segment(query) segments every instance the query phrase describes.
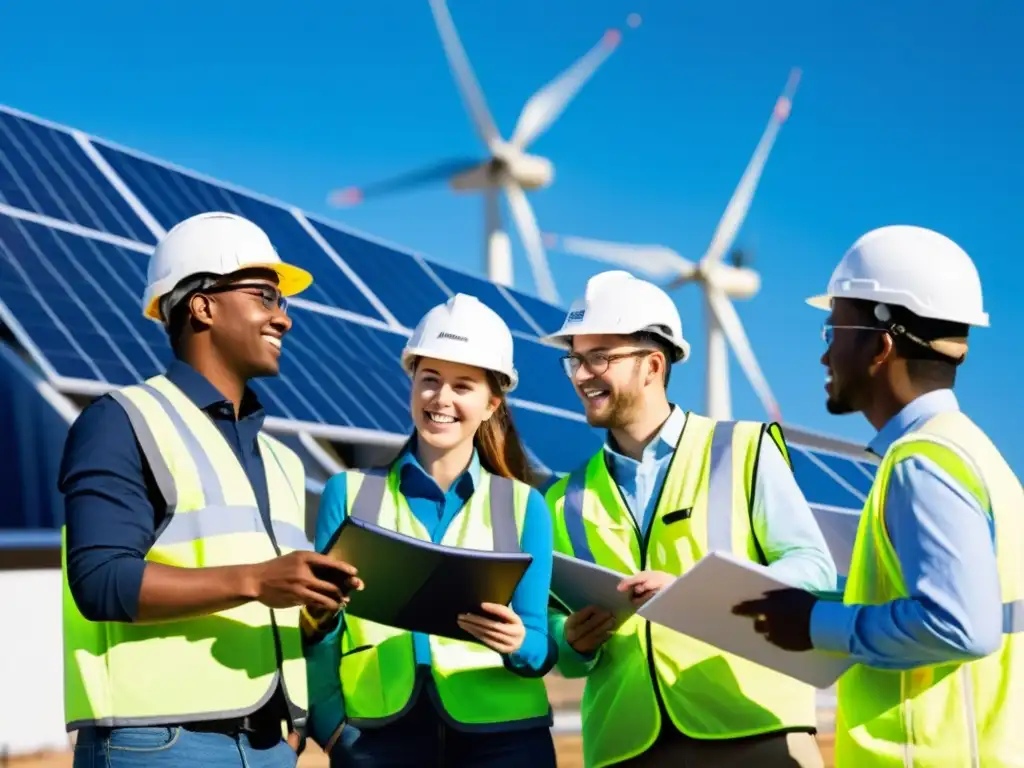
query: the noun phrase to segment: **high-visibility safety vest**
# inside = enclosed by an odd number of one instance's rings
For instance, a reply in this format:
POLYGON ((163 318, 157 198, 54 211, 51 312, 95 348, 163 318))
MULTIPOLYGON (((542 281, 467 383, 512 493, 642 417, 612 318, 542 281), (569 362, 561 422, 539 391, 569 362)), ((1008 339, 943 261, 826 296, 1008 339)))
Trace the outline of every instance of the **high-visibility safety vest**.
MULTIPOLYGON (((242 716, 263 706, 282 683, 292 718, 304 718, 308 704, 306 673, 299 624, 299 608, 273 610, 255 601, 210 615, 145 623, 91 622, 81 615, 69 589, 66 568, 66 545, 62 544, 65 689, 65 718, 68 731, 85 726, 135 726, 168 724, 242 716)), ((216 426, 179 388, 162 375, 111 393, 128 414, 136 437, 167 506, 167 515, 145 560, 184 569, 258 563, 298 549, 313 549, 304 531, 304 469, 297 454, 262 432, 258 438, 267 480, 274 539, 269 536, 245 470, 216 426)))
POLYGON ((1024 492, 1020 482, 990 440, 965 414, 955 411, 940 413, 893 443, 882 459, 861 518, 844 595, 846 604, 878 605, 909 596, 901 567, 886 530, 885 503, 890 474, 898 462, 914 456, 933 461, 993 516, 1003 612, 1003 639, 998 651, 975 661, 938 664, 906 671, 889 671, 856 664, 839 679, 836 731, 836 765, 845 768, 961 768, 1001 768, 1024 765, 1024 730, 1020 721, 1024 706, 1024 492))
MULTIPOLYGON (((501 655, 480 643, 429 635, 431 671, 442 706, 449 718, 469 728, 496 723, 519 722, 523 727, 551 724, 551 711, 543 678, 519 676, 505 668, 501 655)), ((413 634, 408 631, 362 619, 346 612, 341 642, 340 676, 347 721, 356 726, 375 727, 398 719, 411 707, 418 692, 413 634)), ((444 546, 502 552, 520 552, 522 528, 531 487, 519 481, 496 476, 481 468, 476 488, 460 514, 453 520, 440 543, 444 546)), ((432 539, 400 491, 397 464, 389 470, 346 473, 347 515, 408 536, 427 541, 432 539)))
MULTIPOLYGON (((758 452, 763 438, 773 439, 789 462, 788 450, 779 426, 751 422, 715 421, 689 412, 646 534, 643 538, 607 466, 603 448, 583 467, 552 486, 546 495, 554 518, 555 550, 627 574, 653 569, 682 576, 709 551, 727 551, 739 557, 764 564, 766 560, 753 532, 751 519, 758 452)), ((602 645, 598 662, 587 677, 582 702, 584 762, 590 768, 597 768, 637 756, 652 747, 662 726, 663 710, 680 732, 695 738, 724 739, 788 730, 812 730, 816 725, 814 688, 806 684, 634 615, 602 645)))

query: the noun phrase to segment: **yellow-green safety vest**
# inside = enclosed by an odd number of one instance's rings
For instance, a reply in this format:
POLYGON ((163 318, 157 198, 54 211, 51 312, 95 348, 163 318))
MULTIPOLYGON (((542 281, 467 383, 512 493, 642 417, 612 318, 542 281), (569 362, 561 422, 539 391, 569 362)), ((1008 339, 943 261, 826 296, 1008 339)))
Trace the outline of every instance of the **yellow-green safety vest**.
MULTIPOLYGON (((591 458, 584 467, 552 486, 546 494, 554 519, 554 546, 557 551, 628 574, 654 569, 681 576, 710 551, 727 551, 754 562, 766 563, 753 531, 751 519, 758 452, 765 434, 775 441, 788 463, 789 453, 780 426, 744 421, 715 421, 689 412, 646 535, 643 539, 607 467, 604 448, 591 458)), ((726 739, 786 730, 810 730, 816 727, 815 692, 811 686, 634 615, 602 645, 597 662, 587 677, 582 702, 584 765, 597 768, 635 757, 652 747, 662 726, 662 709, 681 732, 693 738, 726 739)))
MULTIPOLYGON (((62 529, 63 606, 66 728, 70 731, 86 726, 137 726, 166 724, 244 716, 263 706, 282 683, 292 719, 303 719, 308 705, 306 673, 299 626, 299 608, 273 610, 255 601, 217 613, 188 619, 129 623, 88 621, 79 611, 67 582, 65 533, 62 529)), ((145 560, 184 569, 259 563, 296 550, 313 548, 304 531, 304 469, 298 455, 263 432, 258 439, 267 481, 275 545, 268 534, 245 470, 216 426, 178 387, 162 375, 111 393, 125 410, 168 511, 145 560)))
POLYGON ((856 664, 839 679, 836 731, 836 765, 840 768, 970 768, 1001 768, 1024 765, 1024 600, 1024 491, 1018 478, 986 435, 964 414, 955 410, 937 415, 893 443, 883 457, 861 518, 843 599, 849 605, 879 605, 910 596, 886 527, 885 504, 890 474, 899 462, 913 456, 927 459, 945 471, 993 517, 1003 613, 1003 642, 996 652, 975 661, 938 664, 906 671, 889 671, 856 664))
MULTIPOLYGON (((447 717, 468 728, 496 723, 518 722, 522 727, 551 724, 552 717, 543 679, 519 676, 505 668, 501 655, 479 643, 429 635, 432 677, 447 717)), ((347 721, 357 727, 373 727, 392 722, 409 710, 418 692, 413 633, 346 614, 341 642, 340 678, 347 721)), ((496 476, 481 468, 476 488, 460 514, 451 523, 441 542, 443 546, 502 552, 521 552, 521 534, 531 487, 519 481, 496 476)), ((347 515, 427 542, 432 539, 400 491, 397 464, 389 470, 346 473, 347 515)))

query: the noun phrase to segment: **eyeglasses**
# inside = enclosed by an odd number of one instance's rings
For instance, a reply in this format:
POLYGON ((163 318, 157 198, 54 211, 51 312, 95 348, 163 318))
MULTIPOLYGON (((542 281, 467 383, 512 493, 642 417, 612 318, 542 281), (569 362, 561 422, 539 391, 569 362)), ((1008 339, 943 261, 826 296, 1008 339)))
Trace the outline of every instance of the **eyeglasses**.
POLYGON ((607 353, 598 351, 587 353, 583 355, 571 354, 561 357, 563 368, 567 376, 573 378, 582 364, 595 376, 599 376, 606 372, 610 364, 618 360, 630 358, 638 358, 651 354, 654 350, 641 349, 625 353, 607 353))
POLYGON ((259 291, 262 302, 265 308, 269 310, 279 309, 283 312, 287 312, 288 300, 277 287, 266 283, 251 283, 239 282, 216 286, 197 292, 204 294, 214 294, 240 290, 253 291, 259 291))
POLYGON ((845 329, 866 330, 882 332, 886 332, 886 329, 872 326, 854 325, 842 325, 824 324, 821 331, 821 337, 827 347, 831 346, 834 340, 834 333, 835 329, 845 329))

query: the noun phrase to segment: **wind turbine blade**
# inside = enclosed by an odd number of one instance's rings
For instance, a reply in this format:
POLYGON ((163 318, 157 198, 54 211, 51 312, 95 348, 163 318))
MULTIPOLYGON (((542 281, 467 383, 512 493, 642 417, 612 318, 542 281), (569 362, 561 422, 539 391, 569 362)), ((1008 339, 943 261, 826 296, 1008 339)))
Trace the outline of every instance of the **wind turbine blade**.
POLYGON ((790 114, 792 102, 802 72, 795 67, 790 74, 783 92, 775 104, 772 115, 749 163, 716 229, 703 261, 708 264, 720 261, 731 246, 748 212, 762 172, 780 128, 790 114))
POLYGON ((511 212, 525 249, 533 274, 539 296, 550 304, 559 305, 560 301, 544 249, 540 231, 531 207, 522 188, 515 182, 506 178, 501 185, 508 201, 511 212))
POLYGON ((522 150, 539 137, 557 118, 565 109, 576 94, 615 49, 621 40, 621 32, 616 29, 608 29, 600 41, 571 66, 533 95, 526 103, 520 115, 510 143, 522 150))
POLYGON ((747 377, 762 403, 771 420, 781 422, 781 412, 757 361, 739 317, 732 303, 724 293, 712 285, 706 285, 705 288, 711 308, 718 320, 747 377))
POLYGON ((381 196, 391 193, 407 191, 454 175, 479 165, 482 161, 472 158, 455 158, 441 161, 360 187, 352 187, 333 191, 329 196, 329 203, 338 207, 355 205, 369 198, 381 196))
POLYGON ((675 277, 692 273, 695 267, 693 263, 666 246, 656 245, 617 243, 573 236, 561 236, 545 232, 544 241, 551 249, 608 263, 660 278, 675 277))
POLYGON ((479 136, 492 151, 501 141, 497 128, 459 37, 447 6, 446 0, 430 0, 430 5, 448 62, 463 100, 479 136))

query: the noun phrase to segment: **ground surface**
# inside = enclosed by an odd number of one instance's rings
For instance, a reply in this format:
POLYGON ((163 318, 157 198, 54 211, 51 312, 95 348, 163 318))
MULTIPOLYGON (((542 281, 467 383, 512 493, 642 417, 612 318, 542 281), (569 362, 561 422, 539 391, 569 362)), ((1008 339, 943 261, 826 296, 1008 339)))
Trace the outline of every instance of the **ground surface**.
MULTIPOLYGON (((578 712, 582 686, 581 681, 568 681, 551 674, 547 679, 550 700, 555 710, 562 712, 578 712)), ((0 768, 72 768, 71 752, 65 753, 9 758, 7 764, 0 756, 0 768)), ((581 745, 579 736, 564 735, 556 737, 559 768, 582 768, 581 745)), ((328 762, 326 756, 312 743, 299 762, 299 768, 327 768, 328 762)), ((831 733, 819 737, 825 759, 825 768, 832 768, 833 762, 831 733)))

